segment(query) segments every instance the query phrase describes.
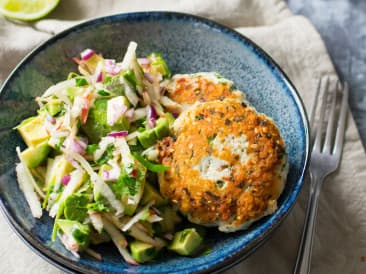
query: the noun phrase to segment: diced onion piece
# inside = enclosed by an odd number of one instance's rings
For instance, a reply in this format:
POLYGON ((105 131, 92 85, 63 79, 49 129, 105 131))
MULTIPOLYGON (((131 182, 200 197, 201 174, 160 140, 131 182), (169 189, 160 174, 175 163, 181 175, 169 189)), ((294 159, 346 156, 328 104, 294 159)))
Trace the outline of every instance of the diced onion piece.
POLYGON ((124 225, 121 230, 125 232, 128 230, 136 223, 140 220, 145 218, 149 213, 149 208, 153 205, 154 201, 152 201, 149 203, 141 210, 130 219, 129 222, 124 225))
POLYGON ((107 101, 107 123, 112 126, 120 119, 121 119, 123 115, 127 109, 127 106, 125 105, 124 98, 123 96, 117 96, 107 101))
POLYGON ((157 161, 159 155, 159 151, 155 146, 151 146, 153 147, 150 147, 145 150, 141 153, 142 156, 146 156, 146 158, 150 161, 157 161))
POLYGON ((137 131, 133 131, 135 132, 128 134, 130 135, 127 135, 125 139, 127 140, 125 141, 129 141, 134 139, 138 137, 140 133, 137 131))
POLYGON ((17 177, 20 189, 23 191, 26 200, 31 210, 33 217, 37 218, 41 218, 42 214, 42 210, 40 201, 38 197, 33 188, 32 184, 28 181, 31 180, 28 175, 23 164, 21 163, 20 163, 16 165, 16 169, 17 177))
POLYGON ((137 43, 132 41, 131 41, 128 46, 127 50, 124 56, 123 60, 121 64, 121 66, 123 70, 127 70, 130 66, 134 58, 136 58, 135 54, 137 47, 137 43))
POLYGON ((131 108, 127 110, 124 115, 125 115, 126 118, 130 120, 134 117, 134 108, 131 108))
POLYGON ((69 155, 78 162, 80 163, 80 164, 85 170, 89 175, 91 180, 94 185, 98 186, 102 194, 116 211, 116 215, 122 214, 124 210, 124 208, 120 201, 118 200, 113 192, 110 188, 94 171, 88 162, 80 155, 73 152, 69 152, 69 155))
POLYGON ((134 113, 134 117, 130 120, 133 121, 139 120, 147 116, 147 112, 146 108, 137 108, 139 109, 135 109, 134 113))
POLYGON ((106 219, 102 217, 104 229, 106 230, 106 231, 110 236, 112 240, 118 249, 120 253, 127 263, 129 263, 133 265, 138 265, 138 264, 132 257, 129 253, 126 247, 127 246, 127 242, 125 238, 121 232, 112 224, 106 219))
POLYGON ((86 60, 90 59, 95 53, 95 51, 91 49, 87 48, 89 49, 86 49, 80 53, 81 59, 85 61, 86 60))
POLYGON ((102 179, 105 181, 117 181, 117 180, 120 175, 120 168, 117 164, 113 164, 111 170, 104 170, 102 175, 102 179))

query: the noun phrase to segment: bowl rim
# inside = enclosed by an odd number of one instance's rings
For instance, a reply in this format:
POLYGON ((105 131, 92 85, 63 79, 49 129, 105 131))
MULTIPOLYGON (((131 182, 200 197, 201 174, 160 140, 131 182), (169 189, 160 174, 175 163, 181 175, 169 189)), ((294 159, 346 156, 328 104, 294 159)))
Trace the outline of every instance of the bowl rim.
MULTIPOLYGON (((66 29, 46 40, 29 52, 15 67, 0 87, 0 100, 2 100, 7 87, 11 84, 13 79, 30 60, 36 55, 59 40, 80 28, 87 27, 96 24, 100 24, 139 18, 144 19, 151 17, 159 19, 177 19, 182 21, 186 21, 190 19, 235 38, 240 44, 245 42, 246 46, 250 45, 258 56, 265 61, 267 66, 276 71, 277 75, 286 85, 294 101, 300 116, 304 129, 305 150, 302 159, 302 168, 299 172, 298 179, 294 185, 291 193, 283 206, 282 212, 276 211, 278 216, 268 223, 269 226, 255 238, 255 241, 250 242, 247 246, 230 255, 219 263, 214 263, 207 268, 193 273, 215 273, 223 271, 241 262, 267 241, 274 230, 278 228, 294 206, 303 185, 310 158, 310 142, 309 121, 303 101, 295 86, 274 59, 253 41, 244 35, 229 27, 210 19, 203 17, 187 13, 170 11, 150 11, 119 13, 106 16, 97 17, 80 23, 66 29)), ((36 240, 17 222, 15 217, 9 212, 1 196, 0 197, 0 208, 7 222, 13 230, 26 245, 38 255, 50 263, 62 270, 68 272, 82 272, 86 270, 85 267, 81 267, 78 263, 67 258, 58 256, 51 250, 44 247, 43 244, 36 240)), ((94 273, 105 273, 102 271, 97 271, 94 273)))

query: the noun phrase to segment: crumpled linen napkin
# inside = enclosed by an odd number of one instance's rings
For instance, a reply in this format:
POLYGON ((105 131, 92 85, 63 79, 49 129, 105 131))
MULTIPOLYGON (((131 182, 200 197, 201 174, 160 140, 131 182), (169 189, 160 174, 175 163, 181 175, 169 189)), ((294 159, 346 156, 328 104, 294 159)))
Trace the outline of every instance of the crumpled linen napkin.
MULTIPOLYGON (((337 76, 319 34, 306 18, 291 14, 283 0, 205 0, 201 1, 187 0, 174 1, 164 0, 141 1, 137 0, 106 0, 102 1, 62 0, 56 10, 45 19, 31 24, 13 23, 0 17, 0 83, 2 83, 13 68, 30 50, 56 33, 81 21, 91 18, 124 12, 155 10, 167 10, 191 13, 209 18, 234 28, 254 41, 270 54, 283 69, 295 85, 308 109, 314 96, 318 80, 323 75, 337 76)), ((366 273, 366 157, 353 119, 349 113, 343 158, 339 170, 324 183, 320 199, 313 253, 312 273, 366 273)), ((269 240, 247 259, 224 273, 230 274, 238 273, 291 273, 295 260, 302 229, 308 194, 308 179, 296 204, 290 214, 269 240)), ((36 255, 20 241, 6 223, 3 216, 0 216, 0 273, 63 273, 36 255)))

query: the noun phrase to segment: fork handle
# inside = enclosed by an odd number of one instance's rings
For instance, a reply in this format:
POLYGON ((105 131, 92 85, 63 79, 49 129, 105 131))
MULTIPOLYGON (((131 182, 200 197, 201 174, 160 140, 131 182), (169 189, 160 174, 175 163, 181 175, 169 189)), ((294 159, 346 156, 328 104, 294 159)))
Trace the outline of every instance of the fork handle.
POLYGON ((313 242, 317 212, 319 195, 323 178, 321 178, 315 174, 311 174, 311 180, 310 195, 307 208, 304 226, 301 241, 298 252, 296 262, 293 273, 296 274, 310 274, 311 259, 313 242))

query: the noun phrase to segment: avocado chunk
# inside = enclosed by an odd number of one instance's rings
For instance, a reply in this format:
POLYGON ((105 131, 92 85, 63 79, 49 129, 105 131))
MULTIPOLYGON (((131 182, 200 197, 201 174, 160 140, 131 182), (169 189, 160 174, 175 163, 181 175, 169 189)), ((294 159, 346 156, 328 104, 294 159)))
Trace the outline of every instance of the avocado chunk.
POLYGON ((181 231, 175 233, 174 237, 172 242, 168 248, 173 251, 181 255, 186 256, 191 255, 201 244, 203 240, 199 233, 197 232, 195 228, 188 228, 181 231))
POLYGON ((51 170, 50 171, 49 175, 47 176, 48 180, 49 181, 46 181, 47 186, 51 186, 51 187, 55 184, 60 182, 63 176, 70 173, 73 169, 73 167, 69 161, 63 156, 59 155, 61 156, 56 156, 53 162, 49 161, 51 170))
POLYGON ((169 122, 167 118, 162 118, 161 116, 156 122, 156 126, 152 129, 146 130, 144 131, 137 137, 141 145, 145 148, 147 148, 153 146, 157 141, 158 140, 169 135, 169 122))
POLYGON ((144 263, 150 261, 154 259, 157 253, 156 249, 153 245, 139 241, 136 240, 132 242, 131 241, 130 246, 132 256, 136 261, 140 263, 144 263))
POLYGON ((157 138, 157 139, 161 139, 169 135, 169 122, 167 118, 160 118, 156 121, 156 125, 154 129, 155 134, 157 138))
POLYGON ((61 112, 63 108, 63 102, 60 100, 54 99, 56 100, 53 100, 48 103, 47 103, 45 107, 47 111, 50 115, 54 117, 55 116, 61 112))
POLYGON ((150 183, 146 182, 145 185, 144 192, 141 200, 141 204, 144 205, 148 204, 151 201, 155 201, 154 205, 157 206, 165 205, 167 202, 161 195, 150 183))
POLYGON ((95 100, 94 105, 89 111, 88 118, 85 124, 82 124, 81 128, 87 136, 92 143, 98 143, 102 137, 106 136, 109 132, 113 131, 128 130, 130 125, 129 120, 124 116, 120 119, 112 126, 109 125, 107 119, 107 112, 108 98, 99 98, 95 100))
POLYGON ((38 116, 29 118, 21 123, 17 128, 18 131, 29 148, 30 147, 35 146, 40 143, 44 141, 49 139, 49 135, 46 130, 44 126, 45 118, 42 114, 38 116))
POLYGON ((169 233, 173 233, 175 230, 176 225, 180 223, 182 221, 175 210, 172 207, 168 206, 163 206, 158 208, 159 212, 161 213, 160 216, 164 219, 159 222, 154 223, 154 229, 157 233, 162 234, 169 233))
POLYGON ((155 144, 157 140, 156 135, 153 128, 149 130, 144 131, 137 137, 141 145, 145 148, 147 148, 154 145, 155 144))
POLYGON ((151 61, 151 67, 158 72, 164 77, 169 78, 171 75, 171 73, 165 61, 160 53, 151 53, 148 57, 151 61))
POLYGON ((168 112, 166 112, 165 115, 165 117, 168 121, 169 125, 169 129, 171 129, 173 125, 173 124, 175 121, 175 119, 172 113, 168 112))
POLYGON ((77 244, 82 248, 88 246, 89 242, 90 229, 88 225, 82 224, 76 221, 61 219, 56 220, 56 224, 61 231, 70 237, 74 239, 77 244))
POLYGON ((47 157, 49 152, 50 152, 50 148, 47 141, 45 141, 41 143, 33 147, 34 146, 29 147, 21 153, 22 157, 26 164, 29 168, 34 168, 40 165, 47 157))

